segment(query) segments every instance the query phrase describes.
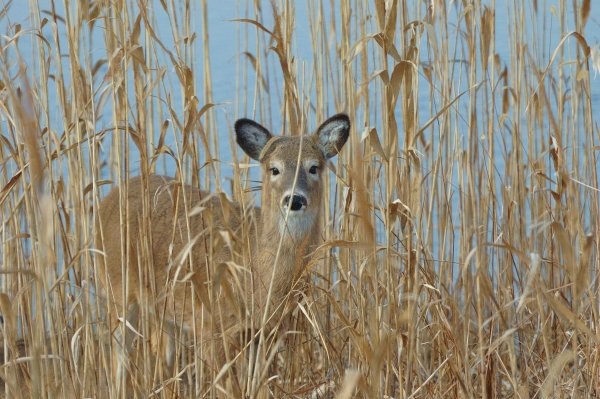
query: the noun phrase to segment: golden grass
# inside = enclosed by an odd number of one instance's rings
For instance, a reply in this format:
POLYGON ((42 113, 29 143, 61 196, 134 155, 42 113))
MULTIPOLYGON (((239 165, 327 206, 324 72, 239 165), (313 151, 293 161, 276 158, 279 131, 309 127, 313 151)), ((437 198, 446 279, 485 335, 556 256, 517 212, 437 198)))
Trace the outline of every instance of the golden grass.
MULTIPOLYGON (((590 0, 579 2, 476 2, 355 0, 336 2, 333 16, 328 2, 306 1, 308 20, 297 20, 302 1, 245 2, 229 16, 238 22, 211 21, 207 14, 213 3, 97 1, 41 5, 31 0, 29 26, 11 24, 11 10, 23 4, 1 2, 0 17, 5 30, 0 41, 0 206, 0 266, 3 355, 0 370, 6 397, 114 397, 118 392, 112 380, 114 360, 104 301, 95 295, 97 251, 93 237, 95 210, 109 183, 123 182, 131 175, 164 172, 198 186, 229 191, 236 200, 246 200, 252 187, 246 168, 234 166, 230 184, 223 184, 221 146, 235 116, 254 116, 269 126, 281 116, 284 132, 306 132, 335 111, 348 112, 355 130, 332 171, 323 223, 323 246, 314 256, 290 313, 270 342, 280 344, 263 350, 244 376, 230 370, 219 380, 203 371, 194 345, 178 344, 176 371, 167 371, 146 334, 130 354, 137 368, 130 370, 134 397, 205 397, 243 395, 250 397, 487 398, 587 398, 600 396, 600 335, 598 121, 593 108, 591 63, 598 63, 597 50, 590 52, 585 25, 598 24, 590 0), (228 22, 238 41, 235 103, 215 106, 213 72, 208 25, 228 22), (297 24, 309 26, 312 58, 304 60, 295 46, 297 24), (498 26, 496 10, 507 8, 507 26, 498 26), (212 381, 211 389, 195 392, 200 379, 212 381), (156 14, 167 14, 171 25, 158 24, 156 14), (499 45, 508 46, 508 59, 497 56, 499 45), (218 123, 223 108, 232 118, 218 123)), ((151 331, 150 315, 142 315, 142 335, 151 331)))

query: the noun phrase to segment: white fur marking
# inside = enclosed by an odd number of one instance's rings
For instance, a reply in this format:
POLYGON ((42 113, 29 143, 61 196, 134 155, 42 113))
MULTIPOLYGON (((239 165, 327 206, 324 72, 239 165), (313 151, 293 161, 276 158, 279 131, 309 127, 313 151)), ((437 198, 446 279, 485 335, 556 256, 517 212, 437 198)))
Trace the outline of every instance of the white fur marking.
POLYGON ((281 215, 280 224, 280 234, 288 234, 295 240, 301 240, 310 232, 316 222, 316 218, 317 214, 316 210, 310 210, 290 211, 286 221, 286 216, 287 210, 284 210, 281 215))

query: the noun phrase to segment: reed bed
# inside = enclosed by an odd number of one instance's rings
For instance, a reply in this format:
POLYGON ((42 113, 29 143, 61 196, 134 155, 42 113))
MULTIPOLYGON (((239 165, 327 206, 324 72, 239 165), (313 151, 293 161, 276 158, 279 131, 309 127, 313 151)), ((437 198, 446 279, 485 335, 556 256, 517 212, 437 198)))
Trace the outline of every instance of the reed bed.
POLYGON ((281 324, 254 360, 241 353, 236 369, 206 371, 193 338, 177 340, 175 369, 167 368, 153 333, 161 317, 144 313, 129 372, 130 397, 461 398, 600 398, 599 164, 598 81, 593 70, 600 62, 593 43, 599 31, 598 7, 590 1, 385 1, 381 0, 234 2, 227 21, 209 19, 212 1, 30 1, 26 22, 13 20, 22 3, 1 2, 0 74, 0 266, 3 355, 0 371, 5 397, 116 397, 125 393, 114 384, 115 344, 95 266, 102 252, 93 244, 97 205, 110 188, 135 175, 168 174, 196 186, 225 193, 244 204, 258 203, 256 175, 231 139, 234 118, 250 116, 279 132, 294 134, 311 131, 329 115, 344 110, 354 122, 351 139, 330 169, 322 232, 323 244, 313 256, 281 324), (219 103, 212 44, 211 25, 229 23, 232 37, 225 44, 237 48, 230 103, 219 103), (297 46, 301 28, 312 47, 297 46))

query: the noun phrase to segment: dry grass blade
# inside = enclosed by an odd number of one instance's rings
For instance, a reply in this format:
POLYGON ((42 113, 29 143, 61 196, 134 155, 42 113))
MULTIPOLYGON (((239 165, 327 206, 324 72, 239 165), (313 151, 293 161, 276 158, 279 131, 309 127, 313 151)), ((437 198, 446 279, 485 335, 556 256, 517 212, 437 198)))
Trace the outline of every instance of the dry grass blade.
POLYGON ((550 398, 554 397, 554 385, 560 377, 560 375, 566 365, 576 359, 575 353, 569 350, 566 350, 558 355, 552 362, 549 370, 548 375, 544 381, 541 388, 541 398, 550 398))
POLYGON ((346 372, 340 389, 337 395, 336 394, 336 399, 348 399, 354 397, 354 392, 358 384, 361 377, 359 370, 346 370, 346 372))

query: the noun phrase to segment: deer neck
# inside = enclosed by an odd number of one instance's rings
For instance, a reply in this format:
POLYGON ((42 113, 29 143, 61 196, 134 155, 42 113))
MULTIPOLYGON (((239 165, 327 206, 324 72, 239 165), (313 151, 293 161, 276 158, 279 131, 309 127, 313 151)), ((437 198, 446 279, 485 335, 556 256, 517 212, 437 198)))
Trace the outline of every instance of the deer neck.
POLYGON ((269 297, 271 304, 277 305, 290 291, 294 283, 298 278, 308 262, 310 255, 316 247, 318 236, 319 216, 318 212, 313 215, 304 215, 300 217, 288 217, 288 224, 283 224, 280 218, 265 218, 262 222, 261 230, 252 264, 252 269, 254 277, 255 300, 261 309, 266 305, 269 297))

